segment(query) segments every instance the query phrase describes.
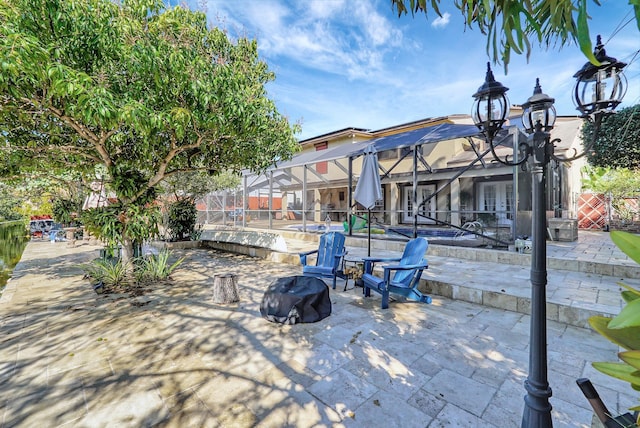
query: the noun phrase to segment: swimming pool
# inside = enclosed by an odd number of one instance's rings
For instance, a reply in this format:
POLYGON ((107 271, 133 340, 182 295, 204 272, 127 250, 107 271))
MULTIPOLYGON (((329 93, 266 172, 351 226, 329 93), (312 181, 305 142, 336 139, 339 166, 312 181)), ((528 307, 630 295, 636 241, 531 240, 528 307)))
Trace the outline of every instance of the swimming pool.
MULTIPOLYGON (((325 232, 327 227, 323 224, 306 224, 306 231, 314 233, 317 232, 325 232)), ((342 225, 335 224, 330 226, 330 231, 341 232, 345 232, 342 225)), ((303 224, 298 224, 296 225, 290 225, 286 227, 289 229, 294 229, 298 231, 303 231, 303 224)))
MULTIPOLYGON (((472 233, 455 229, 419 229, 417 231, 418 236, 421 236, 429 238, 442 239, 467 239, 474 238, 477 236, 472 233)), ((413 236, 413 228, 403 227, 392 227, 386 233, 393 233, 408 236, 413 236)))
MULTIPOLYGON (((477 236, 472 233, 455 229, 439 229, 435 228, 423 229, 418 228, 418 236, 436 239, 473 239, 477 236)), ((385 234, 389 235, 412 236, 413 234, 413 228, 399 226, 401 227, 389 227, 385 234)), ((306 227, 306 231, 312 233, 325 232, 326 228, 324 224, 308 224, 306 227)), ((333 231, 345 233, 342 225, 331 224, 330 230, 333 231)), ((303 231, 303 227, 300 223, 296 225, 290 225, 286 228, 303 231)), ((365 228, 358 231, 360 233, 366 233, 367 229, 365 228)), ((381 234, 382 230, 376 230, 377 235, 381 234)))

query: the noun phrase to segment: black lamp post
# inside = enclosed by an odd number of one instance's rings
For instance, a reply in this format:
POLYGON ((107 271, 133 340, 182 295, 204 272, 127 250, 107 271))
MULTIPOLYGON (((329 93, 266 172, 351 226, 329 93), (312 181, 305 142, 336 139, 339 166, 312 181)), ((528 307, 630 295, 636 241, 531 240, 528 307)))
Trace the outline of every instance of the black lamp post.
POLYGON ((554 154, 554 145, 559 139, 550 140, 550 132, 554 126, 556 115, 554 99, 543 93, 537 78, 533 95, 523 105, 522 121, 525 132, 529 135, 528 142, 520 144, 519 149, 523 156, 519 161, 498 158, 493 141, 508 117, 509 105, 506 93, 508 89, 495 80, 489 64, 485 82, 473 96, 475 100, 472 112, 473 121, 483 133, 490 146, 494 158, 502 164, 513 166, 529 162, 532 178, 532 250, 530 275, 531 287, 531 304, 529 374, 525 384, 525 407, 522 420, 522 427, 552 428, 550 397, 552 392, 547 379, 546 293, 547 276, 546 259, 546 171, 550 160, 565 161, 575 160, 588 152, 595 141, 602 117, 606 114, 611 113, 622 100, 626 89, 626 80, 621 70, 627 65, 607 56, 599 35, 594 53, 599 62, 598 66, 588 63, 575 75, 577 81, 574 93, 574 102, 584 118, 595 123, 594 137, 583 153, 561 158, 554 154))

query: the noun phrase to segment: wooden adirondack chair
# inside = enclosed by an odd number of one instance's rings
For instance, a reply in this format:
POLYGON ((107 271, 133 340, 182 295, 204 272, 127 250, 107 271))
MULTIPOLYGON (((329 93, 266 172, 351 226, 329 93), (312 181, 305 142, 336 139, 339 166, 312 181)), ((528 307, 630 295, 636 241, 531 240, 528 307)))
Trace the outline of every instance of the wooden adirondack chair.
POLYGON ((323 234, 320 238, 319 248, 316 250, 300 253, 300 261, 303 268, 303 275, 320 278, 333 278, 333 289, 336 289, 336 279, 340 272, 341 261, 345 254, 345 236, 338 232, 331 232, 323 234), (317 254, 316 263, 315 265, 308 264, 307 257, 312 254, 317 254))
POLYGON ((417 238, 408 242, 405 247, 402 257, 398 259, 364 257, 364 273, 362 278, 364 285, 364 296, 370 297, 370 291, 374 290, 382 295, 382 309, 388 308, 390 293, 398 294, 410 299, 426 303, 431 303, 431 297, 423 294, 418 290, 419 279, 424 269, 428 268, 428 262, 422 257, 425 255, 428 245, 426 238, 417 238), (373 275, 373 267, 375 262, 399 262, 396 264, 382 266, 384 271, 382 279, 373 275))

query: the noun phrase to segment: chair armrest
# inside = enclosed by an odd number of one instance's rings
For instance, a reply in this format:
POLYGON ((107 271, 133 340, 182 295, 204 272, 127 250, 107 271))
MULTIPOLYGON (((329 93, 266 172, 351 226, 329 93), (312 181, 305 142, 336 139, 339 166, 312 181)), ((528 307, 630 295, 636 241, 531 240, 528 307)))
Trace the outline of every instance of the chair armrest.
POLYGON ((300 262, 302 266, 306 266, 307 264, 307 256, 312 255, 310 254, 318 253, 318 250, 313 250, 311 251, 303 252, 299 253, 300 261, 300 262))
POLYGON ((316 250, 313 250, 299 253, 300 256, 307 256, 311 254, 317 253, 318 252, 317 248, 316 250))
POLYGON ((388 284, 390 280, 391 275, 391 271, 414 270, 419 270, 421 271, 428 267, 427 261, 423 259, 420 263, 411 265, 388 265, 382 266, 383 270, 383 278, 386 284, 388 284))
POLYGON ((428 267, 428 265, 426 262, 422 263, 411 265, 386 265, 381 267, 385 270, 412 270, 416 269, 423 268, 423 269, 428 267))
POLYGON ((398 262, 402 259, 400 258, 389 258, 369 257, 363 257, 364 267, 363 272, 371 274, 373 270, 374 264, 380 262, 398 262))
POLYGON ((340 263, 342 259, 347 253, 347 251, 344 251, 340 253, 334 255, 334 266, 332 270, 335 273, 341 269, 340 263))
POLYGON ((334 257, 336 265, 340 264, 340 260, 349 252, 345 251, 334 255, 334 257))
POLYGON ((370 262, 374 263, 381 262, 388 262, 399 261, 402 259, 400 258, 389 258, 369 257, 364 257, 361 259, 365 262, 370 262))

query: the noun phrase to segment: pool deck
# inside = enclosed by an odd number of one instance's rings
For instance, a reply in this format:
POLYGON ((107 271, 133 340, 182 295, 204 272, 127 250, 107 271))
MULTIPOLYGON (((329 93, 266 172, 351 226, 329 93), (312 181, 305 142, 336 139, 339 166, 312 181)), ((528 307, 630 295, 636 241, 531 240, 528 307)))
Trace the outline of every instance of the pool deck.
MULTIPOLYGON (((529 316, 525 313, 434 295, 433 305, 394 301, 387 310, 381 310, 379 296, 364 298, 360 289, 331 290, 332 315, 318 323, 287 326, 266 322, 258 310, 265 290, 274 278, 300 274, 300 266, 204 249, 174 250, 187 258, 170 283, 158 284, 142 296, 96 295, 80 266, 97 256, 100 247, 31 241, 0 300, 0 427, 187 427, 506 427, 519 426, 523 408, 524 382, 528 370, 529 316), (213 275, 234 272, 240 289, 240 302, 226 305, 212 303, 213 275)), ((588 329, 550 319, 547 329, 549 377, 552 393, 554 427, 589 427, 593 412, 574 382, 577 377, 591 378, 608 408, 619 413, 638 402, 629 385, 598 373, 590 366, 591 361, 615 361, 618 348, 588 329)), ((499 262, 477 262, 441 255, 430 255, 430 271, 472 284, 488 284, 498 289, 505 283, 527 283, 528 268, 499 262)), ((549 253, 558 259, 634 267, 605 239, 609 236, 582 233, 578 242, 549 244, 549 253)), ((622 278, 593 273, 588 275, 593 290, 622 278)), ((287 237, 290 252, 314 246, 306 240, 287 237)), ((550 288, 560 275, 555 268, 550 269, 550 288)), ((359 241, 351 244, 350 251, 366 251, 359 241)))
MULTIPOLYGON (((617 284, 623 279, 628 284, 640 288, 640 266, 631 260, 618 249, 609 238, 609 233, 596 231, 580 231, 578 240, 569 242, 547 241, 547 315, 549 319, 580 327, 588 327, 588 317, 595 315, 613 316, 620 312, 623 302, 620 296, 621 287, 617 284)), ((429 294, 526 314, 530 314, 531 298, 530 273, 531 255, 505 250, 443 245, 436 240, 431 240, 426 256, 430 267, 423 273, 420 288, 429 294)), ((253 247, 250 242, 230 245, 209 243, 215 248, 264 258, 269 260, 297 265, 299 261, 298 252, 317 249, 319 234, 294 232, 288 230, 244 228, 241 233, 257 233, 280 234, 286 243, 286 251, 270 251, 253 247)), ((404 246, 404 241, 386 239, 378 235, 372 235, 371 256, 400 257, 404 246)), ((367 255, 367 243, 366 234, 355 234, 346 238, 346 245, 349 257, 362 257, 367 255)), ((263 239, 255 238, 256 246, 263 239)))

